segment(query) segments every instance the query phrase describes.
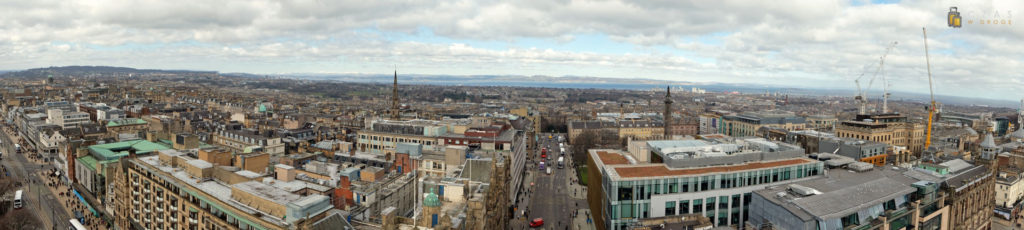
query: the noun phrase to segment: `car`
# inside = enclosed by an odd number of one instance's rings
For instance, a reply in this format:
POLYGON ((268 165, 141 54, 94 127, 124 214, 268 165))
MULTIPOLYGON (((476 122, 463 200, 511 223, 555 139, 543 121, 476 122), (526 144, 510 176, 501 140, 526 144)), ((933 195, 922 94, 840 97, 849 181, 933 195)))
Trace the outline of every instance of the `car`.
POLYGON ((534 218, 529 224, 530 227, 539 227, 543 225, 544 223, 543 219, 541 218, 534 218))

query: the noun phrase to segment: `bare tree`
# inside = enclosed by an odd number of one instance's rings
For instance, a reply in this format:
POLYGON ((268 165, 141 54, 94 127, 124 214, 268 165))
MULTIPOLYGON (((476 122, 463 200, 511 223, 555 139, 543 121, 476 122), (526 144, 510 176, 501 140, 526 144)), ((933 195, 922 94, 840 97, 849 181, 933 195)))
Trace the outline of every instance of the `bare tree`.
POLYGON ((571 146, 573 162, 577 164, 584 164, 580 162, 586 162, 589 149, 596 147, 598 141, 598 134, 593 131, 584 131, 576 137, 574 139, 571 146))
POLYGON ((20 209, 9 212, 2 217, 0 217, 0 222, 5 224, 0 225, 0 229, 5 230, 30 230, 41 229, 43 225, 41 221, 35 216, 28 211, 24 209, 20 209))
POLYGON ((0 178, 0 196, 1 196, 15 190, 19 186, 17 182, 11 179, 11 177, 2 177, 4 178, 0 178))
POLYGON ((574 162, 578 164, 585 164, 590 149, 599 148, 609 148, 616 149, 621 148, 624 142, 621 140, 616 132, 612 130, 601 130, 597 131, 584 131, 573 140, 572 150, 574 162))

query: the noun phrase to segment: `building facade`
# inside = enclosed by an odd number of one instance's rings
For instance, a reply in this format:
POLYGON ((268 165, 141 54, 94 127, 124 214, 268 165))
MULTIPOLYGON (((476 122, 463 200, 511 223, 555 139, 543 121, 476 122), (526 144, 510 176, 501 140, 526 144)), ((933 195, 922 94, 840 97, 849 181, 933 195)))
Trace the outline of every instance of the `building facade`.
POLYGON ((331 207, 328 196, 318 195, 303 196, 290 193, 273 186, 253 181, 260 178, 244 173, 218 171, 210 164, 198 159, 190 159, 175 151, 161 151, 159 155, 127 159, 122 163, 117 194, 121 197, 116 203, 116 224, 121 229, 174 229, 178 230, 251 229, 313 229, 313 223, 322 218, 331 207), (226 174, 219 177, 232 179, 214 179, 215 174, 226 174))
POLYGON ((920 154, 923 150, 925 125, 919 123, 909 122, 906 116, 895 114, 876 114, 874 115, 857 115, 856 120, 840 122, 836 127, 836 136, 843 138, 854 138, 864 140, 880 142, 895 146, 902 146, 906 147, 915 154, 920 154))
POLYGON ((838 122, 838 118, 833 115, 811 115, 806 118, 807 128, 818 131, 832 131, 835 127, 838 122))
POLYGON ((226 129, 218 131, 214 139, 214 143, 234 151, 241 153, 248 153, 261 148, 263 152, 274 155, 279 155, 284 154, 285 145, 281 140, 281 138, 254 130, 226 129))
POLYGON ((823 163, 803 157, 803 150, 791 145, 770 143, 762 140, 748 139, 734 144, 712 143, 699 140, 683 141, 649 141, 653 163, 637 163, 627 153, 615 150, 591 150, 588 168, 593 176, 588 183, 588 200, 599 229, 627 229, 644 219, 687 214, 700 214, 711 219, 715 226, 740 226, 749 219, 748 208, 752 191, 762 187, 815 177, 823 173, 823 163), (734 148, 731 153, 711 153, 712 148, 734 148))
POLYGON ((80 124, 85 124, 91 122, 90 118, 88 113, 80 112, 69 112, 59 109, 47 109, 47 123, 61 126, 63 128, 71 128, 76 126, 80 124))
POLYGON ((721 113, 707 113, 699 115, 699 134, 711 134, 724 133, 724 127, 721 113))
POLYGON ((883 143, 872 141, 868 141, 849 138, 835 138, 833 139, 824 139, 819 142, 819 147, 822 152, 833 153, 844 156, 864 162, 873 164, 877 166, 884 166, 887 162, 887 145, 883 143))
POLYGON ((764 111, 760 112, 748 112, 735 115, 729 115, 723 116, 725 131, 723 134, 740 137, 745 136, 756 136, 759 129, 763 127, 767 127, 783 129, 789 131, 806 129, 805 118, 797 116, 793 112, 779 111, 764 111))

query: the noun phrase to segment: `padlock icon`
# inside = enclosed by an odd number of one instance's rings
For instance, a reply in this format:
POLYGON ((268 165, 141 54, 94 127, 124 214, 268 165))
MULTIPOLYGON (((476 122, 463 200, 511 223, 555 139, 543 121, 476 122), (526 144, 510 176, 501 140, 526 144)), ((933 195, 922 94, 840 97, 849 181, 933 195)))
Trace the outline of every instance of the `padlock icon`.
POLYGON ((957 7, 950 7, 947 18, 947 22, 949 27, 958 28, 962 27, 961 26, 961 19, 962 19, 957 7))

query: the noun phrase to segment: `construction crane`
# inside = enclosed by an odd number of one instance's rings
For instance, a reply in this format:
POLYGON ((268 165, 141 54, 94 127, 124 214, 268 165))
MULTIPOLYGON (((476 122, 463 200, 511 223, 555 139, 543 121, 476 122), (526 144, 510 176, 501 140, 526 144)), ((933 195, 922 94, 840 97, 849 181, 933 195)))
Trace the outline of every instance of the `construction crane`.
MULTIPOLYGON (((867 110, 867 98, 866 91, 869 91, 874 81, 881 72, 884 66, 885 59, 887 56, 898 43, 894 41, 891 45, 887 47, 885 52, 880 58, 879 64, 876 69, 869 82, 866 88, 862 89, 860 85, 860 81, 864 76, 867 72, 862 73, 855 81, 858 91, 855 99, 859 104, 859 114, 866 114, 867 110)), ((885 87, 886 94, 888 94, 888 86, 885 87)), ((883 95, 886 100, 886 104, 888 96, 883 95)), ((887 110, 887 104, 885 109, 882 110, 887 110)))
POLYGON ((898 43, 897 41, 894 41, 886 50, 885 54, 880 58, 880 62, 878 70, 876 71, 876 75, 880 74, 882 75, 883 93, 883 104, 882 113, 887 113, 889 112, 887 104, 888 99, 890 95, 889 90, 890 85, 886 77, 883 69, 886 57, 898 43))
POLYGON ((928 51, 926 30, 923 26, 922 31, 924 39, 924 44, 926 55, 926 61, 931 101, 931 105, 928 109, 928 120, 926 133, 925 144, 923 147, 923 150, 927 150, 930 145, 931 139, 932 125, 936 104, 934 97, 933 85, 932 81, 932 75, 930 69, 930 60, 928 51))

